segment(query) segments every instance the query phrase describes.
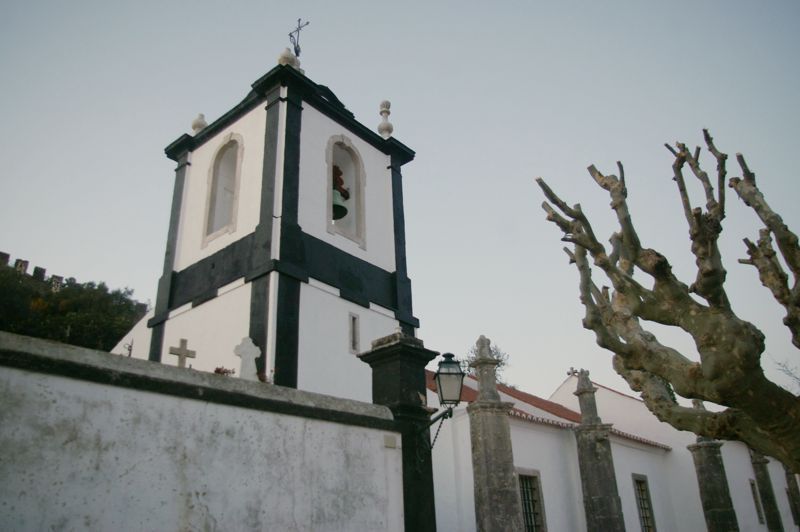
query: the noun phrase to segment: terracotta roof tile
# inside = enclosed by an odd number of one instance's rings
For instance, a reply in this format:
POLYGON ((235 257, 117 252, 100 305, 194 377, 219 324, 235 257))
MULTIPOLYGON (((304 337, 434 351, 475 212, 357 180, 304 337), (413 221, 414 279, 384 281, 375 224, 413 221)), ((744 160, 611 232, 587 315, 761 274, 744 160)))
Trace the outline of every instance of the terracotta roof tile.
MULTIPOLYGON (((523 391, 498 383, 498 390, 518 400, 567 420, 566 422, 539 417, 523 411, 517 408, 512 408, 510 415, 519 419, 533 423, 554 426, 566 429, 571 429, 582 420, 580 414, 570 409, 552 401, 546 400, 523 391)), ((629 433, 623 432, 612 427, 611 433, 619 437, 665 450, 670 451, 670 446, 629 433)), ((478 395, 476 390, 468 386, 462 388, 461 401, 469 403, 475 401, 478 395)), ((426 386, 431 391, 436 392, 436 385, 433 372, 426 370, 426 386)), ((475 377, 469 376, 475 382, 475 377)), ((615 390, 608 388, 611 392, 615 390)))
POLYGON ((530 405, 562 418, 579 424, 581 420, 580 414, 560 404, 539 397, 517 389, 498 383, 498 390, 530 405))
MULTIPOLYGON (((564 406, 559 404, 502 384, 498 383, 498 390, 518 400, 562 418, 575 423, 579 423, 581 418, 580 414, 564 406)), ((465 402, 474 402, 477 398, 477 392, 468 386, 463 386, 461 400, 465 402)), ((426 385, 429 390, 436 392, 436 385, 433 372, 426 370, 426 385)), ((466 377, 476 381, 475 377, 470 375, 466 377)))

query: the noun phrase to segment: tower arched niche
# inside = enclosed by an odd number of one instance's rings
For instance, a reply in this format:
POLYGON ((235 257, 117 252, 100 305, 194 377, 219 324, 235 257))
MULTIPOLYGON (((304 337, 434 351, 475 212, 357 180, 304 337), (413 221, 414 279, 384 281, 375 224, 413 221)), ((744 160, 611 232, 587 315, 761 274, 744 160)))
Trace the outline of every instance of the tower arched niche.
POLYGON ((241 136, 234 133, 228 133, 223 139, 215 153, 208 171, 206 207, 203 228, 203 246, 220 235, 234 232, 236 228, 241 169, 243 153, 243 145, 241 136))
POLYGON ((327 229, 329 233, 341 235, 357 243, 362 249, 366 249, 365 226, 365 200, 366 177, 363 161, 357 149, 346 135, 334 135, 328 141, 326 151, 327 178, 325 184, 327 191, 327 229), (333 205, 334 201, 334 193, 337 183, 334 173, 342 180, 337 184, 346 190, 349 197, 342 202, 347 209, 347 214, 341 218, 334 219, 333 205))

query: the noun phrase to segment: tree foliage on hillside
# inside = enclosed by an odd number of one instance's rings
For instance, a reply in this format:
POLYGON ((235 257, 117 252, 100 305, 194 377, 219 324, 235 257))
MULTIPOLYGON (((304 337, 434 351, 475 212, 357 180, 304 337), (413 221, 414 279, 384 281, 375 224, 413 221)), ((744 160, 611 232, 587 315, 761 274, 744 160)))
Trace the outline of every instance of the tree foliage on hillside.
MULTIPOLYGON (((691 286, 677 279, 666 257, 641 243, 628 210, 627 191, 623 167, 618 162, 619 176, 605 175, 591 165, 588 170, 595 182, 610 195, 620 230, 611 235, 609 250, 599 241, 579 204, 570 207, 539 177, 537 181, 549 202, 542 203, 548 219, 559 227, 573 247, 565 250, 579 271, 580 299, 585 308, 584 327, 593 331, 599 345, 614 353, 613 368, 640 394, 650 410, 662 421, 707 437, 742 441, 759 452, 775 457, 795 471, 800 473, 800 398, 770 380, 764 374, 760 362, 764 349, 764 335, 757 327, 735 315, 724 286, 726 275, 718 244, 725 212, 725 185, 728 156, 717 149, 708 131, 704 131, 705 145, 717 162, 715 184, 700 164, 701 147, 691 150, 681 143, 667 147, 674 156, 673 173, 690 233, 691 248, 698 271, 691 286), (694 362, 676 350, 659 342, 655 335, 643 328, 646 321, 679 328, 692 336, 701 360, 694 362), (687 167, 704 188, 705 208, 692 207, 684 177, 687 167), (719 413, 680 406, 671 391, 683 397, 707 401, 728 407, 719 413), (594 267, 602 271, 613 286, 598 286, 592 278, 594 267), (651 289, 642 283, 642 273, 650 279, 651 289)), ((800 256, 798 238, 766 202, 742 154, 735 155, 743 177, 731 177, 728 184, 763 223, 756 241, 743 239, 748 257, 739 261, 755 267, 761 282, 786 311, 785 323, 795 346, 800 348, 800 256)))
POLYGON ((20 273, 10 267, 0 267, 0 330, 57 341, 90 348, 108 351, 121 339, 146 312, 146 306, 132 299, 131 289, 110 291, 104 283, 79 283, 69 278, 58 292, 53 292, 48 283, 20 273))

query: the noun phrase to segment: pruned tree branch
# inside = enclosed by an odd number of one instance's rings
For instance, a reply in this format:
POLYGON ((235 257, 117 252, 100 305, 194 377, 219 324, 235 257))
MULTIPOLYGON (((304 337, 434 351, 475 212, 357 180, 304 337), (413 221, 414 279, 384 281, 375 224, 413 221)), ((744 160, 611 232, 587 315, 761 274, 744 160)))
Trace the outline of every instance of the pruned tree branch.
POLYGON ((720 210, 724 215, 725 209, 725 184, 727 155, 719 151, 714 144, 713 139, 707 129, 704 129, 703 132, 705 141, 708 149, 715 158, 717 162, 717 192, 719 196, 717 201, 720 210))
POLYGON ((800 248, 797 235, 790 230, 783 221, 782 217, 773 211, 756 185, 755 175, 749 168, 742 154, 737 154, 737 160, 744 176, 731 178, 729 185, 735 190, 741 200, 755 212, 766 227, 760 230, 757 245, 745 238, 749 259, 740 262, 755 266, 762 284, 772 292, 773 296, 786 310, 784 323, 790 331, 794 345, 800 349, 800 248), (784 269, 773 246, 773 238, 783 259, 791 274, 791 279, 784 269))
MULTIPOLYGON (((667 147, 674 157, 673 174, 690 232, 691 248, 698 269, 694 283, 689 287, 675 276, 667 259, 655 250, 643 246, 633 224, 627 201, 627 191, 623 167, 618 162, 619 176, 604 174, 591 165, 587 170, 595 182, 609 194, 620 230, 610 235, 611 254, 598 240, 581 206, 570 207, 540 177, 537 181, 549 202, 542 204, 548 218, 562 230, 565 240, 576 246, 567 252, 579 271, 580 300, 585 309, 584 327, 593 331, 600 346, 615 353, 613 365, 658 417, 682 430, 691 430, 706 437, 741 440, 757 450, 776 457, 800 471, 800 399, 764 377, 759 361, 764 349, 764 336, 756 327, 733 314, 724 286, 726 274, 718 244, 725 212, 724 184, 727 156, 718 150, 707 130, 703 130, 706 146, 717 162, 716 188, 700 164, 700 147, 690 152, 683 142, 667 147), (695 362, 662 343, 641 325, 643 320, 681 328, 693 337, 701 361, 695 362), (705 194, 705 209, 692 207, 683 172, 687 165, 700 183, 705 194), (708 401, 729 407, 724 412, 713 412, 683 407, 676 402, 673 392, 687 398, 708 401), (611 282, 611 287, 599 288, 592 277, 593 266, 599 268, 611 282), (634 278, 642 273, 652 278, 652 288, 647 288, 634 278), (692 292, 705 299, 706 305, 694 300, 692 292)), ((763 230, 757 244, 746 241, 750 263, 757 268, 763 284, 772 290, 774 297, 788 309, 786 322, 794 332, 800 322, 797 281, 800 264, 797 238, 768 206, 755 185, 755 177, 741 156, 736 156, 745 178, 731 180, 731 186, 761 217, 768 229, 763 230), (791 288, 774 251, 770 234, 774 235, 782 256, 794 274, 795 282, 791 288)))
MULTIPOLYGON (((714 306, 727 309, 731 307, 724 289, 726 274, 718 247, 718 239, 722 229, 722 221, 724 217, 724 191, 719 193, 719 202, 714 195, 714 190, 708 175, 702 168, 699 161, 700 147, 696 148, 695 153, 690 154, 685 144, 676 142, 677 150, 669 150, 676 156, 673 165, 674 179, 677 184, 686 219, 690 229, 691 249, 696 258, 697 274, 695 281, 690 287, 690 291, 699 295, 714 306), (688 164, 693 173, 703 186, 706 198, 706 213, 699 208, 692 208, 682 171, 684 164, 688 164)), ((721 160, 723 173, 726 155, 718 152, 714 146, 713 151, 718 162, 718 172, 721 160)), ((713 146, 713 139, 706 134, 706 142, 710 142, 709 151, 713 146)))

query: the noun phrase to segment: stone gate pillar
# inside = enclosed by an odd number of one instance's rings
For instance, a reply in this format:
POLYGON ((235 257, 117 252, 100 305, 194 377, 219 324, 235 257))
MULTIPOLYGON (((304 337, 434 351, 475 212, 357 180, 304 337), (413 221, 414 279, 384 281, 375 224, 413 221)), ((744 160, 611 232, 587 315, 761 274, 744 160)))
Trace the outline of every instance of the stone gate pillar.
POLYGON ((789 499, 791 512, 796 525, 800 526, 800 489, 795 474, 784 464, 784 468, 787 487, 787 495, 789 499))
POLYGON ((498 361, 491 354, 489 340, 482 336, 477 341, 478 354, 471 364, 477 374, 479 386, 478 398, 467 407, 470 423, 476 521, 478 532, 524 532, 519 483, 515 473, 508 415, 514 403, 501 401, 496 386, 496 368, 498 361))
POLYGON ((609 436, 611 425, 602 423, 597 411, 595 396, 596 388, 592 385, 587 369, 572 373, 578 375, 578 385, 575 394, 579 399, 581 414, 581 424, 575 428, 575 435, 577 440, 579 465, 587 528, 587 532, 624 532, 625 528, 621 502, 618 492, 609 436))
POLYGON ((373 373, 372 382, 373 403, 389 407, 401 431, 403 471, 403 501, 406 532, 436 532, 434 493, 429 427, 430 421, 430 411, 426 406, 425 366, 439 354, 425 348, 421 340, 399 332, 373 342, 371 351, 358 356, 370 365, 373 373))
POLYGON ((784 530, 780 513, 767 466, 769 460, 758 452, 751 449, 750 455, 756 482, 762 505, 768 531, 771 532, 783 532, 784 530))
MULTIPOLYGON (((739 530, 738 523, 730 495, 729 487, 721 453, 722 442, 717 441, 706 437, 698 436, 695 444, 687 446, 692 454, 696 472, 703 510, 708 532, 733 532, 739 530)), ((702 401, 693 401, 694 408, 704 410, 702 401)))

